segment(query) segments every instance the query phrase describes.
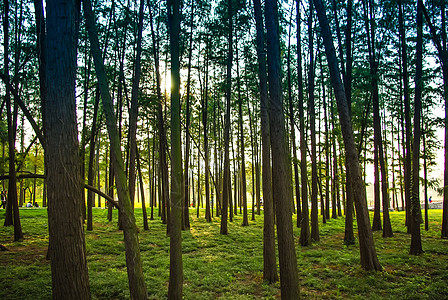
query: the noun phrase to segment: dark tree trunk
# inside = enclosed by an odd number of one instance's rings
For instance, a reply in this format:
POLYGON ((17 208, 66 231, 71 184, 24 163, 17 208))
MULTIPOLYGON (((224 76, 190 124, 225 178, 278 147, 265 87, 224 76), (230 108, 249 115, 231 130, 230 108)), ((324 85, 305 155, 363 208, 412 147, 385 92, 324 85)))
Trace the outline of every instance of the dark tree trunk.
MULTIPOLYGON (((301 215, 300 194, 300 184, 298 167, 297 156, 296 138, 295 131, 295 120, 293 106, 292 91, 291 72, 291 68, 290 64, 291 60, 291 47, 288 42, 288 64, 287 68, 288 84, 288 95, 289 117, 291 133, 290 139, 292 146, 292 156, 294 175, 294 184, 296 200, 297 210, 297 220, 299 220, 303 217, 301 215)), ((297 222, 297 225, 300 226, 300 222, 297 222)), ((297 22, 301 22, 298 19, 297 22)), ((297 33, 298 36, 301 33, 297 33)), ((288 41, 290 38, 288 36, 288 41)))
MULTIPOLYGON (((230 162, 230 154, 229 150, 230 144, 230 128, 231 92, 231 75, 233 59, 233 27, 232 2, 231 0, 227 0, 228 18, 228 48, 226 82, 225 88, 226 96, 226 108, 224 124, 224 166, 223 177, 222 206, 221 226, 220 231, 221 234, 228 234, 227 213, 228 206, 231 198, 231 185, 230 162)), ((231 217, 232 219, 232 212, 230 212, 231 217)), ((230 204, 230 208, 232 208, 232 204, 230 204)), ((236 209, 236 202, 235 207, 236 209)))
POLYGON ((136 225, 129 193, 128 182, 125 172, 124 162, 122 157, 120 141, 117 126, 116 118, 113 111, 113 105, 109 88, 103 60, 102 60, 95 21, 90 0, 84 0, 83 5, 87 31, 88 31, 92 55, 94 59, 95 67, 103 105, 103 110, 106 118, 106 122, 111 146, 111 159, 113 163, 115 179, 117 184, 117 191, 120 202, 120 212, 122 223, 124 236, 126 257, 126 262, 130 294, 132 299, 147 299, 146 285, 143 274, 138 237, 138 231, 136 225))
POLYGON ((208 71, 208 52, 210 51, 209 47, 209 41, 207 40, 205 64, 205 89, 204 94, 202 98, 202 120, 203 130, 204 146, 205 174, 205 197, 206 205, 205 218, 208 223, 212 221, 212 210, 210 198, 210 179, 209 173, 210 168, 209 161, 208 131, 208 80, 209 76, 208 71))
POLYGON ((266 0, 265 14, 267 33, 268 75, 270 98, 270 122, 271 144, 272 153, 275 153, 272 159, 273 164, 272 183, 276 188, 276 192, 273 197, 276 208, 279 257, 281 295, 282 299, 299 299, 300 295, 296 253, 293 233, 291 203, 291 170, 289 166, 290 162, 288 155, 285 127, 285 117, 283 113, 283 106, 281 76, 280 45, 279 36, 278 13, 277 4, 275 0, 266 0))
POLYGON ((48 212, 51 268, 52 272, 53 299, 90 299, 90 292, 87 266, 83 224, 80 206, 81 193, 79 164, 78 140, 75 93, 76 57, 76 39, 77 35, 75 23, 76 10, 74 1, 47 1, 47 33, 48 39, 46 57, 46 70, 47 94, 44 110, 44 129, 47 146, 45 150, 49 201, 48 212))
POLYGON ((144 187, 143 178, 141 169, 140 160, 139 151, 136 151, 137 170, 138 172, 139 180, 140 184, 140 188, 142 203, 143 224, 144 230, 149 230, 147 213, 146 206, 145 198, 144 187))
POLYGON ((8 21, 9 17, 9 1, 4 1, 4 20, 3 24, 4 34, 4 76, 7 83, 6 86, 6 93, 5 97, 8 131, 8 143, 9 165, 8 196, 7 197, 6 210, 4 226, 14 225, 14 241, 22 241, 24 237, 21 226, 18 204, 17 183, 15 161, 15 145, 17 130, 17 120, 18 112, 16 103, 12 104, 10 94, 11 90, 9 84, 10 80, 9 71, 9 23, 8 21))
POLYGON ((266 61, 263 22, 260 0, 254 0, 254 12, 256 24, 256 36, 257 50, 260 102, 261 129, 262 147, 262 184, 264 200, 264 219, 263 242, 263 279, 270 283, 276 282, 278 278, 276 262, 275 245, 274 216, 272 194, 272 177, 270 150, 269 108, 267 86, 267 78, 266 61))
POLYGON ((191 113, 190 110, 191 76, 192 54, 194 19, 194 0, 192 3, 190 18, 190 25, 188 59, 188 68, 186 88, 186 127, 185 140, 184 177, 184 192, 185 200, 183 206, 183 229, 189 229, 190 227, 189 206, 190 202, 190 185, 189 181, 190 147, 190 117, 191 113))
MULTIPOLYGON (((97 133, 97 119, 99 102, 100 96, 99 91, 97 88, 95 99, 94 107, 94 111, 92 121, 91 132, 89 140, 90 146, 89 157, 88 180, 88 185, 93 186, 94 184, 94 162, 95 144, 97 133)), ((89 190, 87 196, 87 231, 93 231, 93 223, 92 208, 94 205, 94 196, 93 192, 89 190)))
POLYGON ((247 194, 246 172, 245 157, 245 146, 243 126, 243 100, 241 94, 240 86, 241 86, 239 70, 239 59, 238 42, 237 40, 235 45, 236 51, 237 78, 238 107, 238 116, 239 136, 240 156, 240 160, 241 168, 240 166, 241 174, 241 188, 243 212, 243 222, 242 226, 249 226, 248 219, 247 194))
POLYGON ((321 27, 321 32, 324 43, 332 83, 337 101, 342 133, 344 141, 346 153, 346 161, 352 181, 353 194, 358 196, 356 199, 355 206, 357 214, 358 231, 360 247, 361 266, 367 270, 382 270, 377 257, 372 232, 370 227, 370 223, 364 184, 362 178, 358 155, 354 140, 351 120, 343 84, 340 77, 335 50, 333 44, 328 20, 325 13, 325 9, 321 0, 314 0, 314 2, 321 27))
POLYGON ((439 39, 435 28, 431 22, 431 20, 422 2, 422 8, 426 22, 430 28, 431 33, 431 37, 437 49, 439 60, 441 61, 443 80, 445 107, 445 116, 444 120, 445 132, 444 157, 444 180, 443 201, 443 210, 442 223, 441 238, 448 238, 448 188, 446 188, 448 185, 448 62, 447 39, 446 24, 445 7, 446 3, 442 0, 441 5, 441 25, 442 31, 441 33, 442 43, 439 39))
POLYGON ((402 74, 403 80, 404 104, 404 112, 405 134, 405 139, 404 143, 405 147, 404 172, 404 187, 405 195, 406 217, 406 225, 408 229, 408 233, 410 233, 410 196, 411 188, 410 184, 411 180, 411 130, 410 107, 410 99, 409 84, 407 49, 405 28, 404 24, 403 7, 403 3, 399 0, 399 27, 401 51, 402 74))
POLYGON ((157 97, 157 121, 159 140, 159 166, 161 175, 161 179, 162 185, 159 189, 162 193, 161 198, 161 206, 159 206, 159 211, 161 209, 162 221, 165 225, 167 223, 168 213, 166 210, 167 208, 167 203, 169 203, 169 198, 168 193, 169 189, 168 174, 168 168, 166 155, 167 151, 166 131, 165 130, 164 120, 162 108, 162 97, 160 87, 159 58, 157 52, 157 43, 153 25, 152 9, 150 4, 148 0, 151 32, 153 48, 153 53, 155 68, 156 85, 157 97))
POLYGON ((131 100, 131 105, 129 113, 129 163, 128 161, 129 169, 128 173, 129 179, 129 188, 131 203, 132 207, 134 207, 134 201, 136 185, 136 165, 135 158, 136 160, 137 143, 136 138, 137 128, 138 106, 138 98, 139 86, 141 71, 142 36, 143 25, 144 5, 144 0, 140 0, 138 23, 137 34, 137 40, 136 55, 134 63, 134 74, 132 83, 131 100))
POLYGON ((301 31, 300 1, 296 1, 297 27, 298 27, 297 32, 297 46, 298 86, 298 103, 299 111, 300 133, 300 147, 301 157, 300 161, 301 175, 301 194, 302 204, 301 219, 297 218, 297 226, 301 226, 301 232, 299 240, 301 246, 308 246, 311 242, 309 222, 308 193, 308 188, 307 184, 308 178, 307 172, 306 145, 305 133, 306 129, 304 111, 304 94, 302 72, 301 31))
MULTIPOLYGON (((424 130, 422 135, 423 149, 423 157, 424 161, 423 165, 424 171, 424 199, 425 203, 424 208, 425 212, 425 216, 424 220, 425 224, 425 231, 429 231, 429 221, 428 210, 429 206, 428 199, 428 181, 427 177, 428 173, 427 162, 427 158, 426 137, 426 130, 422 129, 424 130)), ((421 123, 424 124, 424 122, 421 123)))
POLYGON ((315 85, 314 80, 314 57, 313 34, 313 0, 309 0, 310 10, 308 21, 309 54, 310 63, 309 64, 308 87, 308 108, 310 120, 311 157, 311 241, 319 241, 319 232, 318 209, 318 195, 317 160, 317 156, 315 114, 315 104, 314 89, 315 85))
MULTIPOLYGON (((353 0, 347 0, 347 15, 346 38, 345 44, 346 46, 346 67, 344 79, 344 85, 347 104, 349 112, 349 115, 351 115, 351 100, 352 78, 352 63, 353 59, 352 54, 352 24, 353 4, 353 0)), ((346 214, 345 222, 345 226, 344 243, 347 245, 354 244, 355 240, 353 226, 353 212, 354 198, 352 186, 352 182, 348 168, 349 168, 346 163, 346 195, 345 216, 346 214)), ((335 170, 337 167, 335 165, 335 170)))
POLYGON ((170 36, 171 74, 171 193, 170 197, 171 201, 170 223, 170 273, 168 291, 168 299, 182 299, 183 281, 182 242, 181 228, 182 218, 182 204, 184 201, 182 187, 182 161, 181 140, 180 91, 180 73, 179 50, 180 20, 180 0, 167 0, 168 12, 168 20, 170 36))
POLYGON ((422 81, 423 49, 423 4, 422 0, 418 0, 417 5, 417 29, 416 52, 416 67, 414 109, 414 126, 412 168, 412 179, 411 184, 412 188, 411 205, 411 237, 410 254, 415 255, 419 255, 423 253, 421 239, 420 226, 421 212, 419 192, 420 148, 421 122, 420 118, 421 114, 422 96, 422 89, 423 85, 422 81))

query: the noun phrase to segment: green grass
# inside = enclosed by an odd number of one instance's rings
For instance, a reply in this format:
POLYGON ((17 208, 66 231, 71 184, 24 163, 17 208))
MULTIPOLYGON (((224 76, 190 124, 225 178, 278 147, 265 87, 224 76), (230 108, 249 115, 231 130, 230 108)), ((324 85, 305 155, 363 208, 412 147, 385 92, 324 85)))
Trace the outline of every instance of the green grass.
MULTIPOLYGON (((448 240, 440 239, 441 210, 430 210, 430 231, 422 231, 424 254, 418 257, 409 255, 410 236, 405 232, 403 211, 390 213, 395 237, 384 239, 379 231, 374 233, 377 252, 384 272, 366 272, 359 267, 359 251, 357 245, 346 247, 343 243, 344 219, 329 220, 327 224, 320 224, 321 241, 305 248, 296 246, 303 299, 448 299, 448 240)), ((199 220, 191 210, 191 230, 183 232, 184 299, 276 299, 280 297, 279 284, 270 285, 263 282, 262 244, 263 226, 262 216, 256 216, 257 220, 242 228, 242 219, 239 214, 229 226, 229 236, 219 235, 220 219, 214 218, 212 223, 205 222, 202 214, 199 220)), ((22 209, 20 213, 25 240, 18 243, 12 241, 13 227, 0 227, 0 242, 11 250, 0 253, 0 299, 51 299, 51 275, 49 262, 45 258, 48 241, 48 232, 45 209, 22 209)), ((107 210, 94 208, 94 230, 86 233, 87 253, 92 299, 129 299, 122 231, 117 231, 115 210, 114 221, 110 223, 106 220, 107 210)), ((136 209, 137 222, 141 229, 140 238, 143 267, 150 299, 166 299, 169 273, 169 239, 165 233, 165 228, 158 219, 150 222, 150 231, 143 231, 141 209, 136 209)), ((300 228, 294 228, 297 246, 300 228)), ((3 220, 4 209, 0 214, 3 220)))

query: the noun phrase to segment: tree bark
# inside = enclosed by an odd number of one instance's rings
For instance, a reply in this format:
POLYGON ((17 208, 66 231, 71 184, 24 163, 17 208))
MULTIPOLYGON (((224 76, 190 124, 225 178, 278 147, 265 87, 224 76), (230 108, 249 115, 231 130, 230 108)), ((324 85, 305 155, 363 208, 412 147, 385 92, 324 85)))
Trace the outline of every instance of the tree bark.
POLYGON ((416 52, 416 68, 415 87, 414 110, 414 131, 413 140, 412 173, 412 179, 411 184, 412 188, 411 205, 411 222, 410 226, 411 230, 411 237, 410 254, 415 255, 419 255, 423 253, 421 238, 420 228, 421 212, 419 192, 420 148, 421 124, 422 88, 423 86, 422 80, 423 70, 423 4, 422 0, 418 0, 417 5, 417 29, 416 52))
POLYGON ((297 218, 297 225, 301 227, 301 232, 299 240, 301 246, 308 246, 311 242, 309 222, 308 189, 308 179, 306 153, 306 139, 305 135, 306 129, 304 111, 304 94, 302 72, 302 62, 301 39, 301 24, 300 1, 296 1, 297 27, 298 27, 297 31, 297 62, 298 70, 297 68, 298 76, 298 99, 300 130, 300 149, 301 157, 300 161, 301 175, 301 194, 302 204, 301 219, 297 218))
POLYGON ((254 0, 254 12, 256 24, 256 39, 258 66, 259 85, 260 95, 261 136, 262 142, 262 179, 264 214, 263 245, 263 277, 267 282, 272 283, 278 280, 275 249, 274 217, 272 193, 272 173, 271 166, 270 143, 269 114, 269 109, 267 85, 267 79, 266 60, 263 21, 260 0, 254 0))
POLYGON ((138 239, 138 231, 136 225, 129 193, 128 184, 125 172, 116 120, 113 110, 113 105, 106 76, 103 59, 102 60, 95 21, 90 0, 84 0, 83 5, 86 22, 86 26, 89 38, 101 95, 111 147, 111 158, 113 163, 115 179, 117 184, 117 191, 120 202, 120 213, 122 221, 125 244, 127 273, 131 299, 147 299, 146 285, 144 279, 138 239))
POLYGON ((136 159, 137 143, 136 139, 137 129, 138 107, 138 98, 139 86, 141 71, 142 36, 143 26, 144 4, 144 0, 140 0, 137 34, 137 42, 133 81, 132 83, 131 100, 131 105, 129 113, 129 163, 129 189, 132 208, 134 206, 134 201, 136 186, 136 159))
POLYGON ((410 187, 411 177, 411 130, 410 107, 410 99, 409 84, 407 49, 405 28, 404 25, 403 6, 402 0, 399 0, 399 27, 401 51, 402 74, 403 80, 404 104, 404 111, 405 133, 405 139, 404 143, 405 147, 404 172, 404 187, 405 195, 406 217, 406 225, 408 229, 408 233, 410 233, 410 197, 411 185, 410 187))
POLYGON ((186 91, 186 117, 185 152, 184 165, 185 163, 184 172, 184 190, 185 200, 183 206, 183 228, 188 229, 190 228, 189 208, 190 202, 190 185, 189 181, 190 149, 190 120, 191 114, 190 110, 191 79, 192 52, 193 39, 194 17, 194 0, 192 3, 190 18, 190 27, 189 42, 188 63, 187 80, 186 91))
POLYGON ((157 43, 153 25, 152 9, 150 4, 148 0, 151 32, 153 48, 153 53, 155 68, 156 85, 157 99, 157 121, 159 140, 159 166, 161 174, 162 186, 161 191, 162 195, 161 200, 161 206, 159 206, 162 216, 162 221, 165 225, 167 222, 167 217, 166 206, 169 202, 169 197, 168 193, 169 189, 168 174, 168 168, 166 155, 167 149, 166 133, 162 108, 162 97, 160 87, 159 58, 157 52, 157 43))
POLYGON ((75 23, 76 10, 74 1, 57 1, 47 1, 47 33, 48 39, 46 55, 46 68, 47 96, 43 115, 45 116, 44 127, 47 148, 45 152, 48 189, 48 214, 51 268, 52 272, 52 287, 54 299, 90 299, 90 291, 87 267, 84 233, 80 205, 81 193, 79 163, 77 122, 76 115, 75 87, 76 65, 76 39, 77 35, 75 23))
POLYGON ((170 36, 171 76, 171 193, 170 197, 171 201, 170 223, 170 273, 168 291, 168 299, 182 299, 183 281, 182 242, 181 232, 183 195, 181 138, 180 93, 180 69, 179 52, 180 18, 180 0, 167 0, 168 12, 168 20, 170 36))
POLYGON ((361 173, 358 155, 354 140, 351 120, 343 84, 341 80, 335 51, 328 21, 322 0, 314 0, 315 5, 321 29, 322 38, 324 42, 331 80, 338 106, 339 115, 346 153, 346 160, 352 181, 353 194, 358 196, 356 199, 355 205, 357 216, 358 231, 360 247, 361 266, 367 270, 382 270, 377 257, 372 232, 370 226, 369 214, 368 211, 364 184, 361 173))
POLYGON ((422 4, 422 8, 426 22, 430 28, 432 41, 435 45, 438 52, 438 56, 441 63, 442 69, 444 91, 445 109, 445 114, 444 121, 445 131, 444 154, 444 178, 443 201, 443 210, 442 223, 441 238, 448 238, 448 167, 448 62, 447 39, 445 9, 446 2, 441 1, 441 16, 442 30, 441 34, 442 40, 441 44, 435 29, 425 8, 424 4, 422 4))
MULTIPOLYGON (((97 118, 98 110, 100 95, 97 89, 95 99, 94 110, 91 129, 90 140, 89 164, 88 173, 88 185, 93 186, 94 180, 94 162, 95 144, 97 133, 97 118)), ((93 231, 93 223, 92 208, 94 205, 94 195, 92 191, 88 191, 87 198, 87 231, 93 231)))
POLYGON ((308 20, 309 55, 310 63, 309 62, 308 89, 308 106, 310 122, 311 157, 311 240, 318 242, 320 238, 319 237, 318 205, 318 195, 317 160, 317 155, 315 115, 316 115, 315 109, 314 90, 315 86, 314 77, 314 57, 313 34, 313 0, 309 0, 310 10, 308 20))
POLYGON ((279 257, 281 295, 282 299, 299 299, 300 295, 298 273, 292 222, 291 201, 291 170, 289 166, 290 161, 288 155, 285 127, 285 117, 283 113, 283 106, 281 76, 280 45, 279 37, 278 10, 276 0, 266 0, 265 5, 265 14, 267 34, 268 74, 270 98, 270 122, 271 144, 272 153, 275 153, 272 158, 273 166, 273 175, 272 173, 273 184, 276 188, 276 192, 273 197, 276 208, 279 257))
MULTIPOLYGON (((228 50, 227 63, 225 93, 226 91, 226 109, 224 123, 224 163, 223 180, 222 203, 222 212, 220 234, 228 234, 227 211, 231 197, 231 185, 230 162, 230 154, 229 150, 230 144, 230 132, 231 88, 231 74, 233 59, 233 27, 232 2, 231 0, 227 0, 228 18, 228 50)), ((232 212, 230 211, 231 219, 232 217, 232 212)), ((235 203, 235 212, 236 210, 236 201, 235 203)))

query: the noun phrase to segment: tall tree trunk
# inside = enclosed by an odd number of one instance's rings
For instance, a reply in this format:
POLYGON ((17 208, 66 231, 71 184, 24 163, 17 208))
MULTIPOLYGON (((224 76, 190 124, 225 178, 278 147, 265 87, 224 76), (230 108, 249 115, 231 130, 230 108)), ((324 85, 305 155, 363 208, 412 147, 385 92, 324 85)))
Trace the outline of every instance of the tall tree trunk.
MULTIPOLYGON (((290 68, 291 54, 291 48, 289 42, 290 36, 288 36, 288 65, 287 69, 288 85, 288 97, 289 115, 291 130, 292 157, 293 162, 294 178, 294 184, 296 200, 297 212, 297 220, 299 220, 303 217, 301 215, 300 194, 300 184, 298 167, 297 156, 296 138, 295 131, 295 122, 293 106, 292 91, 291 72, 290 68)), ((297 225, 300 226, 300 222, 297 222, 297 225)), ((298 19, 297 22, 301 22, 298 19)), ((297 33, 298 36, 301 33, 297 33)))
MULTIPOLYGON (((14 225, 14 241, 22 241, 24 237, 23 236, 20 219, 18 206, 17 183, 15 164, 15 144, 17 129, 17 105, 11 103, 10 90, 9 84, 6 84, 6 92, 5 99, 7 116, 8 132, 8 143, 9 165, 8 196, 7 198, 6 211, 4 226, 14 225), (13 109, 11 112, 11 105, 13 109)), ((4 75, 8 83, 10 82, 9 71, 9 19, 9 1, 5 0, 4 5, 3 27, 4 31, 4 75)))
POLYGON ((318 195, 317 160, 316 132, 315 117, 316 111, 315 113, 314 88, 315 85, 314 80, 314 57, 313 34, 313 0, 309 0, 310 12, 308 18, 308 27, 309 49, 309 57, 310 61, 309 65, 308 86, 308 108, 310 120, 311 157, 311 241, 319 241, 319 232, 318 209, 318 195))
POLYGON ((285 117, 283 113, 283 106, 281 76, 280 46, 279 35, 278 12, 276 0, 266 0, 265 9, 265 14, 267 33, 268 75, 270 98, 270 122, 271 144, 272 153, 277 154, 272 157, 273 167, 272 177, 276 192, 273 197, 276 208, 279 257, 280 273, 280 283, 282 299, 299 299, 300 295, 297 262, 293 232, 291 205, 291 170, 289 166, 290 161, 288 155, 285 127, 285 117))
POLYGON ((46 73, 47 91, 44 115, 44 129, 47 147, 45 151, 49 200, 48 211, 51 268, 52 272, 52 287, 54 299, 90 299, 90 291, 87 266, 83 224, 80 206, 81 193, 79 164, 78 140, 75 93, 76 59, 76 39, 77 35, 75 21, 76 8, 74 1, 47 1, 47 33, 48 39, 46 55, 46 73))
POLYGON ((162 203, 160 207, 162 216, 162 221, 165 225, 167 222, 167 217, 168 213, 166 211, 167 207, 166 204, 169 203, 169 197, 168 193, 169 189, 168 174, 168 168, 166 155, 167 151, 166 131, 165 130, 164 120, 162 108, 162 97, 160 87, 159 58, 157 52, 157 43, 155 34, 153 26, 153 22, 152 9, 150 4, 148 0, 151 32, 153 48, 153 52, 155 68, 156 85, 157 97, 157 122, 159 138, 159 167, 161 171, 162 187, 160 189, 162 193, 161 202, 162 203))
POLYGON ((423 65, 423 4, 422 0, 418 0, 417 5, 417 29, 416 52, 416 70, 415 85, 414 112, 414 126, 412 168, 412 179, 411 184, 412 188, 411 205, 411 237, 410 254, 415 255, 419 255, 423 253, 421 239, 420 226, 421 212, 419 192, 420 148, 421 122, 420 118, 421 114, 422 96, 422 89, 423 85, 422 81, 423 65))
MULTIPOLYGON (((228 234, 227 210, 229 205, 231 189, 230 156, 229 148, 230 146, 230 130, 231 92, 231 75, 233 59, 233 21, 232 2, 231 0, 227 0, 228 20, 228 49, 225 90, 226 96, 226 108, 224 124, 224 161, 222 201, 222 212, 220 234, 228 234)), ((232 219, 232 212, 230 212, 231 217, 232 219)), ((235 204, 235 212, 236 210, 236 202, 235 204)))
POLYGON ((183 226, 186 230, 190 228, 190 219, 189 215, 190 193, 189 172, 190 156, 190 118, 191 112, 190 112, 191 76, 192 54, 194 19, 194 0, 191 4, 190 25, 189 41, 188 64, 187 78, 186 89, 186 117, 185 150, 184 165, 185 163, 184 172, 184 190, 185 200, 183 206, 183 226))
POLYGON ((443 201, 443 210, 442 223, 441 238, 448 238, 448 188, 446 188, 448 185, 448 58, 447 43, 446 20, 445 12, 446 4, 443 0, 441 3, 441 25, 442 30, 441 35, 442 40, 441 43, 435 29, 425 8, 422 2, 422 8, 426 22, 430 28, 431 33, 431 37, 437 49, 439 59, 441 63, 442 69, 444 91, 445 109, 445 116, 444 120, 445 132, 444 157, 444 180, 443 201))
POLYGON ((239 134, 240 158, 241 168, 240 166, 241 174, 241 186, 243 214, 243 226, 249 226, 248 219, 247 194, 246 172, 245 157, 245 146, 243 124, 243 101, 240 88, 241 86, 239 70, 239 59, 238 42, 237 40, 235 45, 236 51, 237 78, 238 107, 238 118, 239 134))
MULTIPOLYGON (((93 187, 94 183, 94 166, 95 148, 95 144, 97 133, 97 118, 99 102, 100 96, 99 91, 97 88, 95 99, 94 107, 94 111, 92 121, 91 132, 89 140, 90 140, 89 164, 88 171, 88 184, 93 187)), ((89 190, 87 196, 87 231, 93 231, 93 225, 92 208, 94 205, 94 196, 93 192, 89 190)))
POLYGON ((182 156, 181 145, 180 86, 179 36, 180 34, 180 0, 167 0, 168 12, 168 20, 170 36, 171 74, 171 172, 171 205, 170 220, 171 224, 170 229, 170 273, 168 291, 168 299, 182 299, 183 281, 182 242, 182 237, 181 233, 183 193, 182 186, 182 156))
POLYGON ((206 205, 205 218, 208 222, 212 222, 212 215, 211 208, 212 210, 210 199, 210 183, 209 185, 210 178, 209 173, 210 168, 209 161, 208 131, 208 80, 209 76, 208 71, 208 63, 209 65, 208 57, 210 49, 209 41, 207 39, 206 44, 207 44, 206 48, 205 69, 204 75, 205 77, 205 87, 204 94, 202 98, 202 118, 204 145, 205 174, 205 197, 206 205))
MULTIPOLYGON (((424 199, 425 203, 424 207, 425 213, 425 220, 424 218, 425 226, 425 231, 429 231, 429 221, 428 210, 429 206, 428 199, 428 184, 427 176, 428 172, 427 163, 427 157, 426 136, 426 131, 427 130, 423 129, 422 140, 423 138, 423 157, 424 161, 423 165, 424 171, 424 199)), ((424 124, 423 121, 422 124, 424 124)))
POLYGON ((304 111, 304 96, 302 66, 301 36, 301 24, 300 1, 296 0, 297 29, 297 51, 298 95, 299 118, 300 126, 300 149, 301 157, 300 161, 301 175, 301 188, 302 210, 301 219, 297 218, 297 225, 301 227, 301 232, 299 240, 301 246, 308 246, 311 242, 309 222, 308 193, 308 182, 307 167, 306 152, 307 148, 305 135, 306 129, 304 111))
POLYGON ((410 100, 409 83, 407 49, 405 28, 404 25, 404 5, 401 0, 399 0, 399 27, 401 51, 401 56, 404 99, 404 111, 405 133, 405 142, 404 177, 405 204, 406 208, 406 225, 408 229, 408 233, 410 233, 410 217, 411 185, 410 187, 411 179, 411 130, 410 107, 410 100))
POLYGON ((126 177, 116 119, 113 110, 113 105, 105 71, 103 59, 102 60, 95 21, 90 0, 84 0, 83 5, 86 24, 93 58, 101 95, 111 147, 111 158, 113 162, 115 179, 117 184, 117 191, 120 202, 120 213, 122 221, 125 244, 126 262, 131 299, 147 299, 146 285, 143 274, 139 245, 137 229, 128 187, 128 181, 126 177))
POLYGON ((134 207, 134 201, 136 185, 136 165, 135 158, 136 160, 137 143, 136 138, 137 128, 138 106, 138 98, 139 86, 141 71, 142 36, 143 26, 144 4, 144 0, 140 0, 137 33, 137 42, 136 53, 134 69, 134 73, 132 85, 131 98, 131 105, 129 113, 129 173, 128 171, 129 179, 129 188, 131 203, 132 207, 134 207))
POLYGON ((321 0, 314 0, 315 5, 319 21, 321 28, 321 32, 324 43, 332 83, 337 101, 342 133, 344 141, 346 153, 346 160, 352 181, 353 194, 358 196, 356 199, 355 206, 357 214, 358 233, 359 237, 361 265, 365 270, 382 270, 377 257, 374 243, 372 231, 371 231, 364 184, 362 178, 358 155, 354 140, 351 120, 343 84, 341 80, 328 20, 326 15, 324 6, 321 0))
MULTIPOLYGON (((346 98, 349 114, 351 117, 351 100, 352 78, 352 63, 353 59, 352 52, 352 24, 353 4, 353 0, 347 0, 347 20, 345 41, 346 51, 346 70, 344 78, 343 77, 346 98)), ((354 196, 352 186, 352 182, 348 166, 346 162, 346 194, 345 217, 345 226, 344 243, 347 245, 354 244, 355 240, 353 226, 353 216, 354 196)), ((338 196, 339 200, 339 193, 337 188, 338 196)), ((335 165, 335 170, 337 167, 335 165)), ((338 184, 336 182, 336 187, 338 184)))
MULTIPOLYGON (((81 166, 80 170, 81 178, 81 182, 84 183, 85 181, 85 163, 86 155, 85 150, 87 135, 87 106, 89 95, 89 88, 91 64, 90 54, 88 49, 86 49, 85 60, 86 62, 88 59, 87 68, 85 75, 84 85, 83 110, 82 126, 81 137, 80 152, 81 166)), ((86 206, 85 191, 83 191, 81 201, 81 208, 84 221, 86 218, 86 206)))
POLYGON ((256 24, 256 39, 258 66, 260 101, 261 130, 262 148, 262 179, 264 213, 263 246, 263 279, 270 283, 276 282, 278 278, 276 262, 275 245, 274 218, 272 191, 272 177, 270 147, 269 109, 267 85, 267 77, 265 47, 262 12, 260 0, 254 0, 254 12, 256 24))

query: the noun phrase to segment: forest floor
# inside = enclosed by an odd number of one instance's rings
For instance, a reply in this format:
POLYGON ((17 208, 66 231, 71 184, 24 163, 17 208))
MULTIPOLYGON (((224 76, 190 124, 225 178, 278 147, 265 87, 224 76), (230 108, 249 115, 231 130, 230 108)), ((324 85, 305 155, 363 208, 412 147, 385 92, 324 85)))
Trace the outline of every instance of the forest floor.
MULTIPOLYGON (((332 219, 325 224, 319 223, 321 241, 305 248, 298 245, 300 229, 294 228, 301 285, 302 299, 448 299, 448 240, 440 240, 441 210, 429 210, 429 231, 422 230, 423 255, 417 256, 409 255, 410 238, 404 225, 404 212, 392 212, 391 216, 394 238, 382 238, 381 232, 374 232, 375 244, 380 262, 384 268, 384 272, 366 272, 360 268, 358 244, 348 247, 343 244, 344 230, 344 218, 332 219)), ((280 299, 279 283, 270 285, 263 282, 262 240, 263 236, 263 217, 256 215, 256 221, 250 221, 250 226, 242 227, 242 218, 239 214, 229 226, 229 235, 219 235, 220 219, 215 217, 210 224, 204 220, 202 209, 200 218, 196 219, 196 211, 190 210, 191 220, 191 229, 183 233, 184 299, 280 299)), ((0 226, 0 242, 10 250, 0 252, 0 299, 51 299, 51 275, 49 262, 45 259, 48 242, 47 214, 46 209, 20 209, 25 241, 13 243, 13 228, 0 226)), ((94 230, 86 233, 87 255, 92 299, 128 299, 129 295, 122 232, 117 230, 115 209, 113 222, 106 221, 107 209, 94 209, 94 230)), ((149 299, 166 299, 169 273, 169 239, 159 219, 149 221, 149 231, 143 231, 141 208, 135 210, 140 233, 141 252, 149 299)), ((0 219, 4 217, 4 210, 0 210, 0 219)))

